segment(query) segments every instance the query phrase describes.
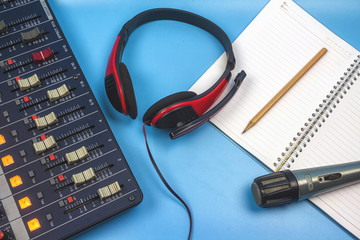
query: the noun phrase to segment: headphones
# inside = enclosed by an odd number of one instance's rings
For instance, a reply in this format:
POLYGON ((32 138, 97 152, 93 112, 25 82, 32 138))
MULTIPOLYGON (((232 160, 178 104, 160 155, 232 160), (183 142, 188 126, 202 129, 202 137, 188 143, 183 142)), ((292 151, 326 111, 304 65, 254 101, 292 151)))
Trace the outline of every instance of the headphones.
POLYGON ((125 64, 121 61, 124 50, 129 37, 136 28, 146 23, 159 20, 171 20, 178 21, 190 24, 200 28, 208 32, 218 39, 225 49, 227 56, 227 63, 224 72, 216 82, 208 89, 204 92, 198 95, 194 92, 190 91, 177 92, 162 99, 151 106, 146 112, 143 117, 144 124, 163 129, 174 129, 170 134, 171 139, 174 139, 185 134, 198 127, 207 121, 221 109, 234 95, 238 89, 246 75, 245 71, 241 71, 234 80, 234 85, 228 94, 215 106, 209 110, 224 90, 231 78, 231 71, 235 66, 235 59, 231 43, 228 37, 222 29, 212 22, 198 15, 188 12, 176 9, 160 8, 145 11, 137 15, 126 23, 122 28, 116 40, 110 55, 106 69, 105 86, 106 92, 109 99, 114 108, 125 115, 129 115, 134 120, 137 116, 137 107, 132 83, 129 72, 125 64))

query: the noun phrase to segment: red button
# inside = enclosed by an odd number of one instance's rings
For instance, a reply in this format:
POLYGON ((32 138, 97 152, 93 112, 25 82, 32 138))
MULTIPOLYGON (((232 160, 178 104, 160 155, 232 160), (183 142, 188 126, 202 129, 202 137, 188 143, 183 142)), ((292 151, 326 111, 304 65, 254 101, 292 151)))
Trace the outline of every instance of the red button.
POLYGON ((69 202, 70 204, 74 202, 72 201, 74 201, 72 196, 71 196, 67 197, 68 204, 69 202))
POLYGON ((65 180, 64 176, 62 174, 58 176, 59 181, 61 182, 65 180))
POLYGON ((32 115, 32 118, 34 122, 35 120, 36 118, 37 120, 37 116, 36 115, 32 115))
POLYGON ((40 136, 42 141, 43 141, 47 138, 46 137, 44 134, 40 136))
POLYGON ((23 100, 24 98, 24 102, 28 102, 29 101, 29 97, 28 96, 24 96, 23 100))
POLYGON ((6 232, 0 231, 0 240, 3 240, 10 239, 9 234, 10 233, 6 232))
MULTIPOLYGON (((17 81, 19 81, 21 79, 18 75, 15 79, 17 81)), ((1 238, 0 237, 0 239, 1 239, 1 238)))
POLYGON ((13 63, 12 59, 8 59, 7 61, 9 65, 12 65, 13 63))
POLYGON ((49 157, 51 161, 55 160, 55 157, 52 153, 49 157))

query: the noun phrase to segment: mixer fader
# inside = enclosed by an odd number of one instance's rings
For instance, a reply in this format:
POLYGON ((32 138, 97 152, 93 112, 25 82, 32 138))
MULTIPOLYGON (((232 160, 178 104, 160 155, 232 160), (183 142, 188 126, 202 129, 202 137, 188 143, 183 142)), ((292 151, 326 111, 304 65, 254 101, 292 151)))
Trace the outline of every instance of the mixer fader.
POLYGON ((46 0, 0 0, 0 216, 0 240, 9 239, 61 239, 69 237, 141 202, 142 193, 95 99, 83 74, 46 0))

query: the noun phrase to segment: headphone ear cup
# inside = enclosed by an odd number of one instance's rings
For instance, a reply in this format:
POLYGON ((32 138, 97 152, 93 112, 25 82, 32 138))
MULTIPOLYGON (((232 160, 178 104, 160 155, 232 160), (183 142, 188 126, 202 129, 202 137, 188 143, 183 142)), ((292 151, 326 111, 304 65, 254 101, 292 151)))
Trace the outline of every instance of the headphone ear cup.
POLYGON ((120 96, 118 87, 117 85, 113 74, 109 74, 111 75, 106 76, 105 81, 105 87, 106 93, 110 102, 115 109, 121 113, 123 113, 120 96))
MULTIPOLYGON (((190 91, 183 91, 185 92, 181 92, 175 93, 164 98, 158 101, 149 108, 146 112, 143 117, 143 122, 149 124, 157 114, 158 114, 164 109, 175 103, 189 99, 198 95, 194 92, 190 91)), ((161 126, 157 126, 155 127, 164 128, 170 128, 177 127, 172 124, 173 123, 168 123, 161 126)))
POLYGON ((134 91, 133 86, 129 72, 125 64, 120 62, 119 67, 120 80, 122 84, 125 103, 127 110, 128 113, 131 118, 134 119, 137 117, 137 106, 134 91))

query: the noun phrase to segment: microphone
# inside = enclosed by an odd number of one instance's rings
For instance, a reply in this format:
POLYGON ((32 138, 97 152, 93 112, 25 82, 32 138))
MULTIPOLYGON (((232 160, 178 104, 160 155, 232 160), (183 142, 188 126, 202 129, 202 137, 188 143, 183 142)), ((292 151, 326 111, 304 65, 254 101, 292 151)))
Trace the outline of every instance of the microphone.
POLYGON ((256 178, 252 184, 251 189, 253 197, 257 205, 261 207, 270 207, 302 200, 320 194, 360 182, 360 161, 327 166, 312 168, 290 171, 291 170, 286 170, 262 176, 256 178))

